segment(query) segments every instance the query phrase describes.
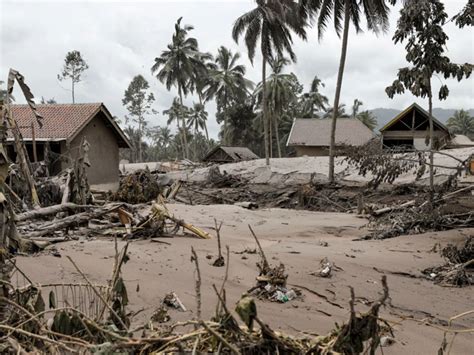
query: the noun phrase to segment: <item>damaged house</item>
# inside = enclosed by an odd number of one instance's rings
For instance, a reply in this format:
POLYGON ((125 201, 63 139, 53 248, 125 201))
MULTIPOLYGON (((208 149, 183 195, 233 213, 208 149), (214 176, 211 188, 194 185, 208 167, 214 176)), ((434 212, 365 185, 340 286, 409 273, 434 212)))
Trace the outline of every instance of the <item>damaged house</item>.
MULTIPOLYGON (((331 127, 332 119, 303 119, 295 118, 287 142, 287 146, 295 148, 296 156, 329 156, 329 151, 331 127)), ((358 119, 346 118, 337 118, 336 139, 336 149, 344 145, 361 146, 365 144, 375 137, 374 133, 358 119)))
MULTIPOLYGON (((380 130, 382 137, 383 146, 388 148, 401 147, 410 150, 425 150, 429 149, 429 113, 416 103, 413 104, 400 113, 384 126, 380 130)), ((441 149, 447 146, 451 141, 453 137, 450 133, 447 127, 433 116, 434 134, 434 142, 436 149, 441 149)))
MULTIPOLYGON (((103 103, 88 103, 84 104, 45 104, 37 105, 37 110, 43 117, 43 127, 40 128, 30 108, 26 105, 12 105, 11 110, 22 135, 31 162, 45 160, 45 152, 49 166, 49 174, 54 175, 71 166, 71 163, 78 157, 80 144, 85 139, 90 145, 88 153, 91 166, 87 168, 87 173, 89 184, 106 189, 113 189, 118 186, 119 178, 119 148, 132 148, 129 140, 117 124, 103 103)), ((15 162, 16 155, 13 144, 9 144, 8 153, 11 159, 15 162)), ((13 142, 13 137, 9 137, 9 141, 13 142)))
POLYGON ((203 162, 222 163, 228 163, 258 159, 260 158, 257 155, 247 147, 236 147, 218 146, 213 149, 203 158, 203 162))

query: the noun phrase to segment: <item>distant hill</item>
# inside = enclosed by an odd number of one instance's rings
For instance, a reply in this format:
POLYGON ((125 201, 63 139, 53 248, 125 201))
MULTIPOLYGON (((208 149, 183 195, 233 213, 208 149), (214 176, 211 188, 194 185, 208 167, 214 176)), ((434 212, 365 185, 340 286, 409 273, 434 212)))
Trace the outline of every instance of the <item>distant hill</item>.
MULTIPOLYGON (((378 125, 378 130, 382 127, 402 111, 400 110, 385 108, 377 108, 370 111, 377 117, 378 125)), ((456 110, 456 109, 433 108, 433 116, 441 122, 446 123, 449 118, 452 117, 456 110)), ((470 109, 469 112, 471 116, 474 116, 474 109, 470 109)))

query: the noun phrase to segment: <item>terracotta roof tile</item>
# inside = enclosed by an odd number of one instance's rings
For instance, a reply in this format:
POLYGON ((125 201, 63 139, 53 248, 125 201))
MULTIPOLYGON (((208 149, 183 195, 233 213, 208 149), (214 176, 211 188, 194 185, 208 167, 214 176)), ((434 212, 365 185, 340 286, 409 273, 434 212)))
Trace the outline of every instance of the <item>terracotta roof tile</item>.
POLYGON ((28 139, 32 138, 31 122, 35 124, 35 137, 39 139, 64 140, 71 138, 77 131, 87 123, 94 113, 100 109, 102 103, 88 103, 86 104, 41 104, 37 105, 37 110, 43 117, 43 128, 39 127, 34 115, 28 105, 12 105, 11 108, 13 116, 19 127, 23 138, 28 139))

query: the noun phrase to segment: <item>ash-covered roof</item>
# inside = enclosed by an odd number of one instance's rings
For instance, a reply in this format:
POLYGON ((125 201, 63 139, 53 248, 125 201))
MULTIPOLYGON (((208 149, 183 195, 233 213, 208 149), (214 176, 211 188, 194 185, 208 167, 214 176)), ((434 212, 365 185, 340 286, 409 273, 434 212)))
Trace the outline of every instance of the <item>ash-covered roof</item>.
MULTIPOLYGON (((323 146, 325 147, 330 145, 330 136, 332 119, 295 119, 288 139, 287 146, 323 146)), ((374 133, 358 119, 346 118, 338 118, 336 128, 336 145, 346 144, 347 145, 360 146, 366 143, 370 140, 375 137, 374 133)))
POLYGON ((211 150, 203 159, 203 161, 211 161, 214 154, 220 150, 224 152, 228 156, 230 160, 237 161, 259 159, 259 157, 247 147, 236 147, 218 146, 211 150))

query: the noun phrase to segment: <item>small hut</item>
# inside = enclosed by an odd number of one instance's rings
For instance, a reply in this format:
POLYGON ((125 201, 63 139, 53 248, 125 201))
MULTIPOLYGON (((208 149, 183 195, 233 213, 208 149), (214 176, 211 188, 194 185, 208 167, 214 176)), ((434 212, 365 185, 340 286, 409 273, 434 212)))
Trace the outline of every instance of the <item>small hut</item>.
POLYGON ((223 163, 228 163, 251 160, 258 159, 260 158, 247 147, 236 147, 218 146, 213 149, 203 158, 203 162, 210 162, 222 164, 223 163))

